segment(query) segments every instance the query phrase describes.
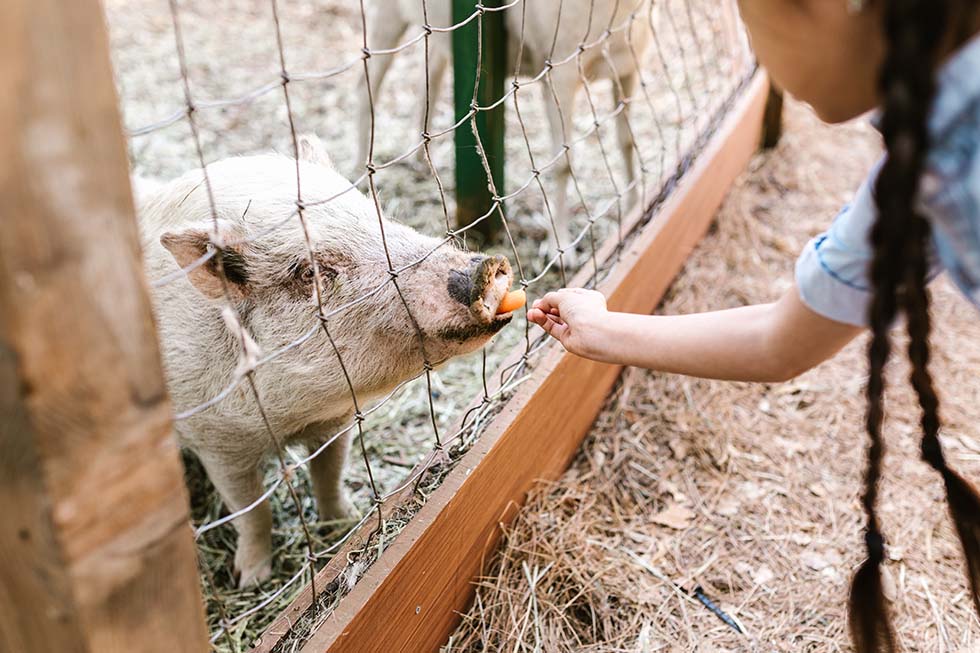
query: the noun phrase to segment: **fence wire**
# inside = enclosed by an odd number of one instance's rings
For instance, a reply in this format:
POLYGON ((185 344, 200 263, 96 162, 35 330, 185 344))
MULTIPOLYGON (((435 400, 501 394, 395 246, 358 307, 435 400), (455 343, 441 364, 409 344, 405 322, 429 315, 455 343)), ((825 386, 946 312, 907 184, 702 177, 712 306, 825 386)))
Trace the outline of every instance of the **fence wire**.
POLYGON ((531 330, 524 314, 477 354, 438 371, 430 350, 434 336, 423 329, 403 278, 439 253, 473 245, 473 228, 484 221, 499 221, 503 238, 482 248, 509 257, 516 282, 532 299, 577 277, 592 287, 615 265, 616 254, 673 189, 752 74, 754 65, 731 0, 586 0, 508 1, 494 7, 476 3, 466 19, 452 24, 448 0, 315 0, 287 7, 274 0, 207 3, 189 0, 156 0, 163 6, 138 13, 125 0, 108 0, 107 10, 135 171, 168 178, 198 167, 202 179, 192 192, 205 194, 211 228, 209 249, 187 265, 149 279, 155 293, 182 282, 204 265, 214 267, 221 289, 215 310, 237 341, 235 369, 218 391, 175 409, 178 432, 193 428, 194 419, 229 401, 247 399, 277 467, 242 505, 221 507, 221 499, 191 478, 197 538, 213 645, 220 650, 243 651, 305 583, 313 592, 313 611, 296 630, 318 624, 470 446, 507 397, 529 376, 545 339, 531 330), (273 234, 298 227, 312 275, 313 301, 300 336, 277 346, 255 341, 225 266, 224 252, 262 243, 273 234), (255 376, 315 345, 327 347, 344 386, 347 421, 299 453, 295 432, 280 432, 255 376), (329 310, 310 213, 351 193, 366 193, 380 236, 386 270, 359 295, 329 310), (277 147, 296 161, 292 201, 264 228, 230 239, 223 232, 209 165, 230 155, 257 152, 277 147), (334 336, 354 310, 393 300, 408 322, 422 363, 412 376, 373 400, 359 396, 348 358, 352 345, 334 336), (352 435, 358 451, 347 472, 361 515, 341 523, 318 522, 306 469, 329 449, 352 435), (257 588, 235 589, 230 565, 235 548, 234 521, 272 504, 276 531, 272 578, 257 588), (472 130, 493 200, 484 214, 465 225, 454 224, 452 135, 457 130, 472 130), (440 92, 452 32, 475 22, 477 29, 477 79, 467 113, 451 115, 451 93, 440 92), (477 91, 483 63, 484 16, 503 11, 509 31, 511 84, 492 103, 479 105, 477 91), (318 131, 332 156, 354 179, 329 197, 304 196, 300 135, 318 131), (507 111, 507 188, 496 187, 477 125, 477 115, 500 107, 507 111), (438 240, 407 263, 393 257, 384 207, 438 240), (349 542, 348 567, 338 582, 316 583, 316 573, 349 542), (365 109, 366 139, 351 139, 360 116, 355 100, 365 109), (407 27, 395 35, 371 21, 394 22, 396 13, 407 27), (492 371, 515 345, 521 352, 493 378, 492 371), (234 27, 241 28, 239 51, 224 44, 234 27), (221 74, 230 58, 234 74, 221 74))

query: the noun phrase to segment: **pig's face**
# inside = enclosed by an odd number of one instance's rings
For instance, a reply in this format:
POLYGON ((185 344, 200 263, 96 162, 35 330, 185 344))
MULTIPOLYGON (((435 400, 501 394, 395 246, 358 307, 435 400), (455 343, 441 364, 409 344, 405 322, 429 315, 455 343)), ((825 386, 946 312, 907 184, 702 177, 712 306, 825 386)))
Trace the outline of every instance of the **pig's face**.
MULTIPOLYGON (((508 260, 462 251, 389 220, 380 225, 374 204, 354 189, 338 196, 349 183, 335 172, 315 141, 304 140, 300 174, 306 227, 305 234, 296 212, 296 161, 280 156, 257 156, 223 160, 208 167, 219 218, 219 254, 187 275, 203 302, 233 301, 242 323, 266 355, 288 346, 313 329, 317 331, 308 339, 259 367, 256 376, 268 393, 279 395, 277 405, 289 404, 291 395, 308 402, 341 400, 350 393, 332 345, 318 325, 316 299, 319 295, 326 325, 358 394, 371 397, 422 371, 425 357, 434 365, 475 350, 510 321, 510 314, 496 315, 496 308, 512 283, 508 260), (394 281, 389 273, 388 255, 396 274, 394 281)), ((213 229, 205 188, 200 183, 175 206, 158 208, 178 213, 160 231, 160 241, 182 268, 210 252, 213 229)), ((167 193, 172 198, 184 193, 167 193)))

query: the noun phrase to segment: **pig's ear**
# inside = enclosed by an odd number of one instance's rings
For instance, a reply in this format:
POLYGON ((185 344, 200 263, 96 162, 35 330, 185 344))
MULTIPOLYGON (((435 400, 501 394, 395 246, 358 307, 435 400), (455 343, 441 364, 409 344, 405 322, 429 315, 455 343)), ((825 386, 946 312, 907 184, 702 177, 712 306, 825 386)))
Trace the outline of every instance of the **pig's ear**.
POLYGON ((334 169, 334 165, 328 154, 322 142, 316 135, 310 134, 299 135, 298 142, 299 156, 300 160, 316 164, 322 165, 329 168, 334 169))
MULTIPOLYGON (((233 301, 243 300, 248 293, 249 272, 242 245, 227 245, 217 250, 213 256, 187 271, 188 278, 195 288, 210 299, 221 299, 225 297, 225 288, 233 301)), ((188 268, 214 249, 209 230, 198 228, 191 228, 186 230, 166 233, 161 236, 160 242, 171 254, 181 268, 188 268)))

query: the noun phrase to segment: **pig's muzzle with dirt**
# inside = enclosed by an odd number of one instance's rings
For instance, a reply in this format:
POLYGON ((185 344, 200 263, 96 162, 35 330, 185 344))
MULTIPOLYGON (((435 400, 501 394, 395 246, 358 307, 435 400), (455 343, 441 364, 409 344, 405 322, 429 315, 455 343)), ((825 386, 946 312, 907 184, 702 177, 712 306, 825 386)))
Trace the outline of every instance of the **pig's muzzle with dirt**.
MULTIPOLYGON (((271 431, 281 443, 317 448, 347 426, 354 413, 351 385, 362 408, 423 370, 426 361, 434 365, 476 350, 512 319, 509 314, 497 315, 497 307, 513 281, 508 260, 461 251, 396 222, 379 222, 373 202, 355 190, 333 168, 315 137, 301 140, 300 174, 306 234, 296 214, 296 161, 278 154, 231 158, 207 166, 218 219, 216 231, 202 171, 191 172, 138 198, 148 278, 162 279, 216 251, 212 258, 152 292, 168 383, 175 411, 194 413, 174 424, 182 444, 196 453, 230 512, 258 503, 233 521, 239 534, 235 562, 241 586, 263 581, 271 571, 271 511, 267 501, 257 503, 263 491, 262 469, 275 447, 248 382, 243 380, 225 398, 199 411, 190 410, 217 396, 250 369, 271 431), (343 364, 319 324, 315 295, 319 294, 324 316, 343 308, 325 321, 343 364)), ((308 464, 322 520, 344 519, 354 514, 342 481, 352 433, 349 429, 308 464)))

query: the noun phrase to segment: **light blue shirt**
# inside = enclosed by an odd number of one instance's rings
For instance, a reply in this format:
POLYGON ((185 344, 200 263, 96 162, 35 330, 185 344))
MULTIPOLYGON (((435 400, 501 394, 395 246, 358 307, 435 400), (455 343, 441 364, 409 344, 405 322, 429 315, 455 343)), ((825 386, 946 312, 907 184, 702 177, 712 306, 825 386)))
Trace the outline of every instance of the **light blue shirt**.
MULTIPOLYGON (((980 309, 980 37, 974 37, 942 66, 937 76, 937 92, 928 125, 932 141, 920 190, 920 209, 932 227, 930 278, 945 270, 964 294, 980 309)), ((833 320, 866 327, 871 294, 868 268, 874 254, 868 239, 878 211, 873 196, 874 184, 881 166, 879 162, 859 189, 851 203, 844 207, 828 230, 808 243, 796 263, 796 281, 802 301, 815 312, 833 320)))

